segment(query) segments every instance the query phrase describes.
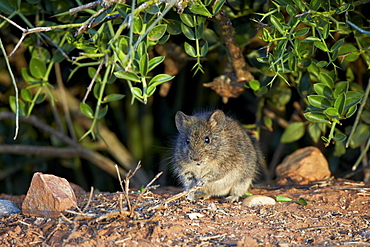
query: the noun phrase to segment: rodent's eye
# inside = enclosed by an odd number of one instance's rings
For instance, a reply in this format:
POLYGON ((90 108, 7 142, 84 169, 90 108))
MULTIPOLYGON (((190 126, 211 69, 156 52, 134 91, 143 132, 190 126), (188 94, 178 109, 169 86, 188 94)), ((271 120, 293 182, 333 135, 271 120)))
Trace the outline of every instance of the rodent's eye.
POLYGON ((207 135, 204 140, 205 142, 205 143, 209 144, 211 140, 210 139, 207 135))
POLYGON ((188 138, 186 138, 185 143, 188 144, 190 143, 190 139, 188 138))

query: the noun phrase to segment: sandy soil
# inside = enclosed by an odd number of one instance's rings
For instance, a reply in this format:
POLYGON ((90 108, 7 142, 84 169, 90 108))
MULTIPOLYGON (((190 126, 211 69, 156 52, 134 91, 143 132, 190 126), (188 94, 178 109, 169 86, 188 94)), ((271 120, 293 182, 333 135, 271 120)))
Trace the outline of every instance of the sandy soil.
MULTIPOLYGON (((305 246, 370 246, 370 188, 356 182, 345 180, 336 180, 331 182, 302 187, 259 188, 251 189, 251 193, 274 197, 283 196, 291 198, 292 202, 279 202, 275 205, 249 207, 243 206, 239 203, 225 203, 221 197, 191 202, 173 196, 181 192, 181 189, 170 187, 153 189, 142 195, 131 191, 129 196, 133 211, 130 213, 123 193, 95 193, 89 200, 89 193, 77 194, 80 211, 76 209, 74 213, 52 219, 25 216, 21 214, 0 218, 0 246, 7 246, 305 246), (302 206, 296 203, 300 197, 308 202, 308 206, 302 206)), ((12 200, 20 207, 24 196, 14 196, 0 195, 0 199, 12 200)))

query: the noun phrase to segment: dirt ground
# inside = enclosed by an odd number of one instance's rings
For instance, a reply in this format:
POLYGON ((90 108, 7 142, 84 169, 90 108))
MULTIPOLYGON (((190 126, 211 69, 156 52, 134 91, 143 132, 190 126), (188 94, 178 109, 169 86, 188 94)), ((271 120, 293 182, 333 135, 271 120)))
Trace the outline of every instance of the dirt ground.
MULTIPOLYGON (((18 214, 0 218, 0 246, 301 246, 305 245, 316 246, 370 246, 370 188, 361 183, 345 180, 337 180, 303 187, 262 187, 251 189, 250 193, 274 197, 283 195, 294 200, 287 202, 278 202, 274 205, 249 207, 243 206, 239 203, 225 203, 220 197, 190 202, 176 196, 182 189, 170 187, 152 189, 141 196, 133 190, 129 195, 133 210, 131 216, 123 192, 111 193, 96 193, 90 198, 88 193, 77 193, 79 209, 55 219, 31 217, 18 214), (296 203, 300 197, 308 202, 308 206, 302 206, 296 203)), ((14 196, 0 195, 0 199, 12 200, 20 207, 24 196, 14 196)))

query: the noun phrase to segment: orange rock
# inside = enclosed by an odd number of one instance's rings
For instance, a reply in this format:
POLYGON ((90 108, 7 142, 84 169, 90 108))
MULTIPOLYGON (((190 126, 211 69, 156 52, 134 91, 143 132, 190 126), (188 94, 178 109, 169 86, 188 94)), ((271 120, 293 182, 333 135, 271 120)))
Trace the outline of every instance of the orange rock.
POLYGON ((74 193, 69 183, 66 179, 55 176, 54 175, 44 174, 38 172, 34 174, 32 179, 31 184, 24 201, 22 205, 22 213, 26 215, 32 216, 51 217, 57 217, 67 209, 71 209, 76 208, 76 198, 74 193))
POLYGON ((277 166, 276 170, 277 180, 279 184, 283 184, 292 183, 304 185, 316 181, 322 180, 331 176, 328 163, 326 159, 319 149, 315 147, 308 147, 297 150, 293 153, 285 158, 282 163, 277 166))

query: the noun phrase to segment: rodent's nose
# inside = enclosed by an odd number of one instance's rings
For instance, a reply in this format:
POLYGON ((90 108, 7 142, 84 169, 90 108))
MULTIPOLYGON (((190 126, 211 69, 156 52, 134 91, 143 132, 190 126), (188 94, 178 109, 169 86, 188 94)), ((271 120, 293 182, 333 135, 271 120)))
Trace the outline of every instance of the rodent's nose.
POLYGON ((192 160, 196 162, 200 161, 200 157, 198 156, 194 156, 193 155, 192 160))

